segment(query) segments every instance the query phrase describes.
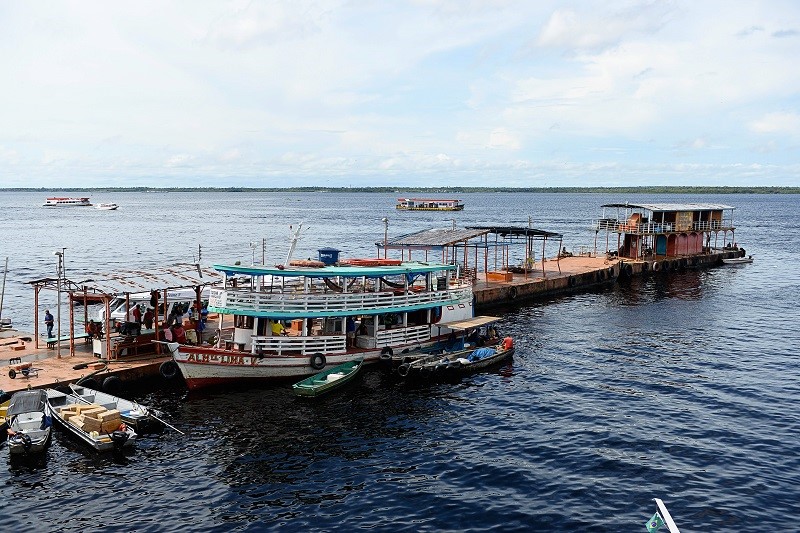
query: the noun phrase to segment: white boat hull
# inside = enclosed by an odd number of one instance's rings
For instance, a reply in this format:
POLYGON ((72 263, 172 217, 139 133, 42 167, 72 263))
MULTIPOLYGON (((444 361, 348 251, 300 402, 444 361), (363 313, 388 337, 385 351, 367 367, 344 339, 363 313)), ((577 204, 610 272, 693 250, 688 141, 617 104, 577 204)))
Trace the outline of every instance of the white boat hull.
MULTIPOLYGON (((86 444, 98 451, 111 451, 119 448, 120 446, 113 440, 111 435, 103 433, 94 434, 84 431, 70 422, 66 421, 61 415, 59 411, 61 407, 76 404, 84 404, 78 397, 71 395, 67 395, 53 389, 47 389, 48 403, 48 408, 50 416, 64 428, 86 444)), ((127 437, 121 447, 128 448, 133 447, 137 436, 135 432, 132 428, 128 427, 125 430, 127 437)))
MULTIPOLYGON (((312 356, 305 355, 287 356, 266 355, 262 357, 246 352, 209 348, 182 346, 172 355, 190 390, 241 382, 245 381, 258 382, 303 378, 318 373, 322 368, 312 368, 312 356)), ((376 349, 372 351, 361 351, 350 353, 325 355, 325 364, 324 368, 363 358, 365 364, 379 362, 382 349, 376 349)), ((437 341, 433 339, 429 342, 405 347, 410 350, 432 345, 437 341)), ((395 351, 404 348, 396 346, 395 351)))

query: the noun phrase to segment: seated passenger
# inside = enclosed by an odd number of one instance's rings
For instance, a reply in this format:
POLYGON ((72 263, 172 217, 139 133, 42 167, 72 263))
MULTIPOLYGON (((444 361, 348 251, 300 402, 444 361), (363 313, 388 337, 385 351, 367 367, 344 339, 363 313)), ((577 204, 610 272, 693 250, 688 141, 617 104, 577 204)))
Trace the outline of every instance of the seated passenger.
POLYGON ((283 325, 280 321, 275 321, 272 325, 272 331, 273 335, 287 335, 288 333, 283 325))

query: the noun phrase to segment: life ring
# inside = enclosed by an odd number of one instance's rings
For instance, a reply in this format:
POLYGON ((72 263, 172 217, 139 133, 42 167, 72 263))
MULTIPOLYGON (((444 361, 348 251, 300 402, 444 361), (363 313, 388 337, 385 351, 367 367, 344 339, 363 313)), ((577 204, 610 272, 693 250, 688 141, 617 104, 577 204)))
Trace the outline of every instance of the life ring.
POLYGON ((310 359, 310 363, 311 367, 315 370, 320 370, 324 368, 326 364, 325 356, 320 353, 315 353, 317 354, 312 355, 310 359))
POLYGON ((654 261, 652 264, 652 270, 655 272, 659 272, 661 269, 661 263, 654 261))
POLYGON ((513 300, 517 298, 518 294, 518 292, 517 287, 513 286, 509 289, 509 299, 513 300))
POLYGON ((159 368, 159 371, 162 376, 163 377, 168 380, 174 379, 177 375, 179 371, 177 364, 174 360, 169 360, 162 363, 159 368))
POLYGON ((121 379, 117 376, 107 376, 103 382, 102 387, 103 391, 109 394, 117 396, 122 392, 123 387, 123 383, 121 379))
POLYGON ((569 276, 568 279, 568 286, 571 288, 575 286, 576 282, 575 278, 573 276, 569 276))

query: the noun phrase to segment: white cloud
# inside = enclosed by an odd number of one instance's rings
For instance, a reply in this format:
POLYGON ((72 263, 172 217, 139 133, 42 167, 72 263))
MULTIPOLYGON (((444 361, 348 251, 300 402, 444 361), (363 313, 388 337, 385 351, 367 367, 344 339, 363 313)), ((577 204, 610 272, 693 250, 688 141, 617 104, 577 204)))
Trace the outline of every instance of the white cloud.
POLYGON ((751 123, 751 127, 753 131, 760 134, 777 133, 785 133, 791 135, 796 135, 800 134, 800 116, 796 113, 769 113, 756 120, 751 123))

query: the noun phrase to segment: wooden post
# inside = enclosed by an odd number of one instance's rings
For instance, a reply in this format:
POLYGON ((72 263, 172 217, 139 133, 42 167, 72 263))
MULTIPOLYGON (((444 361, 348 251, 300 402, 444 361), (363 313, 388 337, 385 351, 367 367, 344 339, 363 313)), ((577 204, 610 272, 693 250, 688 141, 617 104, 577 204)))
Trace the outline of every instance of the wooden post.
POLYGON ((35 286, 34 284, 35 298, 35 304, 34 302, 35 310, 34 337, 35 343, 35 348, 39 350, 39 302, 38 304, 40 287, 37 283, 35 286))
POLYGON ((69 301, 69 308, 70 336, 70 356, 75 356, 75 339, 74 316, 74 302, 72 296, 72 290, 67 291, 69 301))

